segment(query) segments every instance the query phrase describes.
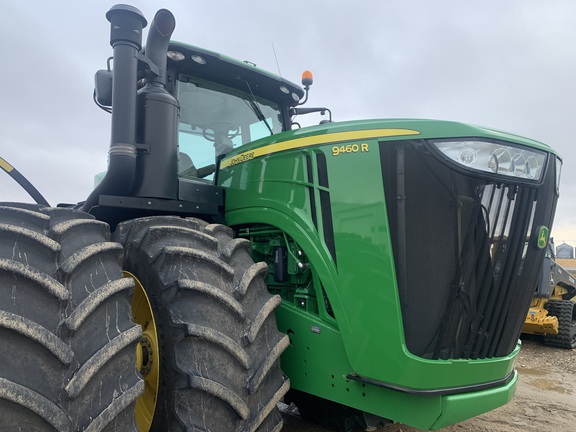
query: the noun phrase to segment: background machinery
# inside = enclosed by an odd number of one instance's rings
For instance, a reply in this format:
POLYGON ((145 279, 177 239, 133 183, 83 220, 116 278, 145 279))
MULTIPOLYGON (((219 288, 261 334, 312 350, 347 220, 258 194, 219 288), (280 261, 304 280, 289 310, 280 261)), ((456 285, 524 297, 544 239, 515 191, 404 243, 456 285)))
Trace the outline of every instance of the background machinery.
POLYGON ((550 241, 546 251, 539 283, 531 303, 523 328, 521 333, 543 335, 544 344, 556 347, 571 349, 576 348, 576 279, 565 269, 556 262, 554 251, 554 243, 550 241))
MULTIPOLYGON (((137 9, 122 4, 109 9, 114 68, 96 73, 96 102, 112 114, 108 173, 83 203, 51 207, 35 193, 38 204, 2 203, 0 215, 0 429, 49 431, 280 431, 283 422, 276 403, 282 399, 294 402, 303 414, 344 430, 365 429, 394 420, 425 429, 437 429, 502 405, 512 398, 518 377, 513 365, 519 350, 518 338, 537 282, 556 205, 561 160, 547 145, 503 132, 454 122, 423 120, 372 120, 324 123, 314 127, 296 128, 294 116, 330 110, 298 106, 306 100, 311 77, 306 74, 303 88, 245 62, 189 45, 169 41, 176 22, 168 10, 159 10, 151 25, 144 51, 140 37, 147 22, 137 9)), ((0 167, 23 183, 10 163, 0 159, 0 167)))

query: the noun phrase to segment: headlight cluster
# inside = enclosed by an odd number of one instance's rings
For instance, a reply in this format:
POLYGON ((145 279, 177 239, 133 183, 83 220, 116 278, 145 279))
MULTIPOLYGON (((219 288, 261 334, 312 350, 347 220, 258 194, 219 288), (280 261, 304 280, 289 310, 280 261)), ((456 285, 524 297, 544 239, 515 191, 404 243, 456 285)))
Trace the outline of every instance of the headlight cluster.
POLYGON ((546 153, 535 149, 514 146, 500 142, 492 142, 477 140, 435 140, 431 142, 439 151, 452 160, 465 167, 495 174, 533 180, 541 180, 543 169, 546 158, 546 153))

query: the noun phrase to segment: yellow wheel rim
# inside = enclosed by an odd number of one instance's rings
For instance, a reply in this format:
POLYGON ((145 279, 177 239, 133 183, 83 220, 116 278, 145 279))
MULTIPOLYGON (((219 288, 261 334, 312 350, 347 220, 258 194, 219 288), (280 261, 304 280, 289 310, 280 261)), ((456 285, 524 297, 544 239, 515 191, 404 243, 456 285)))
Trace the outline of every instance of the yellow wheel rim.
POLYGON ((136 400, 136 419, 140 432, 146 432, 150 430, 154 414, 158 392, 159 384, 159 349, 156 324, 149 299, 142 285, 136 277, 130 273, 125 272, 125 276, 130 277, 135 280, 135 291, 132 300, 132 313, 134 321, 142 326, 143 332, 142 338, 137 347, 136 358, 137 356, 137 368, 140 372, 145 382, 145 392, 136 400))

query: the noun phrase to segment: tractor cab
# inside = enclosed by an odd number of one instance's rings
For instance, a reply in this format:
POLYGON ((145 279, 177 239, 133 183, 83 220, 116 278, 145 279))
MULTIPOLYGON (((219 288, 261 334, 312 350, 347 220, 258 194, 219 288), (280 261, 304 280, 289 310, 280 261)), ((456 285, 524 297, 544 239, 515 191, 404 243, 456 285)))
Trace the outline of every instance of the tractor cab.
POLYGON ((241 62, 212 52, 188 45, 172 43, 168 53, 168 89, 178 100, 180 109, 178 127, 179 165, 179 177, 187 179, 203 179, 212 180, 216 169, 216 160, 238 146, 291 129, 290 109, 299 102, 303 95, 302 88, 270 73, 258 69, 253 63, 241 62))
MULTIPOLYGON (((118 172, 107 174, 83 206, 85 210, 114 226, 128 215, 144 212, 149 215, 160 214, 196 214, 209 219, 222 221, 223 207, 223 191, 216 185, 218 164, 227 153, 241 146, 292 129, 294 115, 330 111, 326 108, 295 108, 307 101, 312 78, 307 70, 303 75, 303 88, 276 75, 258 68, 251 62, 241 61, 194 46, 167 40, 161 35, 149 39, 147 47, 136 54, 135 76, 131 79, 137 89, 133 106, 125 107, 115 122, 116 112, 110 109, 113 104, 113 89, 133 86, 121 76, 116 76, 112 67, 96 73, 95 101, 101 108, 112 112, 112 123, 122 124, 128 131, 122 135, 133 138, 136 157, 135 167, 128 169, 122 167, 122 173, 133 172, 131 176, 118 172), (134 110, 134 124, 130 126, 125 113, 134 110), (118 190, 118 184, 126 185, 123 191, 118 190), (106 176, 117 178, 106 183, 106 176), (159 39, 165 46, 159 51, 159 39)), ((124 53, 120 52, 114 56, 115 69, 122 64, 124 53)), ((114 138, 114 126, 112 142, 126 143, 126 137, 114 138)))

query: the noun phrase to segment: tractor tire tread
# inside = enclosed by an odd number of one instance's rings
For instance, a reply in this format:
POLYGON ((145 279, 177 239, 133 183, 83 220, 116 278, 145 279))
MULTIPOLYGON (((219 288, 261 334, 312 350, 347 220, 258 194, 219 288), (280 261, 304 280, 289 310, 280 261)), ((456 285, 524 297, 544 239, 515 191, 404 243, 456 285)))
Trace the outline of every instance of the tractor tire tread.
POLYGON ((133 323, 130 310, 132 286, 122 278, 122 245, 110 241, 111 234, 107 225, 97 221, 89 214, 71 208, 53 208, 34 205, 2 204, 0 210, 0 325, 4 347, 0 354, 0 381, 12 384, 1 388, 12 393, 12 400, 0 400, 0 430, 25 430, 70 432, 104 430, 96 425, 106 417, 121 431, 137 431, 132 405, 137 395, 128 399, 129 389, 140 394, 143 390, 143 383, 135 368, 135 349, 142 329, 133 323), (122 412, 118 412, 119 399, 128 403, 122 412), (40 421, 38 416, 53 420, 40 421))
MULTIPOLYGON (((140 380, 132 387, 113 400, 107 408, 95 419, 91 423, 83 432, 101 432, 111 423, 116 419, 118 415, 124 411, 129 407, 134 406, 136 399, 144 392, 145 382, 140 380)), ((114 427, 113 430, 115 431, 118 429, 114 427)))
POLYGON ((50 217, 44 213, 38 212, 39 208, 32 209, 15 207, 10 206, 5 203, 0 203, 0 218, 3 222, 18 226, 26 226, 30 229, 33 229, 40 233, 44 233, 49 227, 50 221, 50 217))
POLYGON ((217 344, 221 348, 228 352, 241 363, 242 366, 246 369, 250 369, 250 362, 248 354, 242 347, 242 346, 223 333, 210 327, 193 324, 187 324, 187 334, 188 336, 202 339, 211 343, 217 344))
POLYGON ((576 348, 576 308, 575 303, 569 300, 558 300, 552 299, 547 301, 546 308, 549 314, 558 318, 558 334, 554 335, 544 335, 544 343, 549 346, 567 349, 572 349, 576 348))
POLYGON ((120 352, 125 348, 139 340, 142 336, 142 332, 140 328, 136 326, 121 333, 93 355, 84 363, 80 367, 69 381, 65 388, 67 393, 70 398, 75 398, 83 391, 89 381, 93 379, 101 370, 109 362, 120 352))
POLYGON ((0 398, 6 400, 22 405, 31 412, 33 412, 58 431, 66 431, 70 429, 70 420, 65 412, 58 406, 37 392, 31 389, 0 377, 0 398))
POLYGON ((279 295, 274 295, 264 304, 258 312, 255 317, 246 329, 245 334, 245 338, 247 339, 247 343, 252 343, 256 338, 265 321, 267 320, 270 315, 274 313, 277 308, 281 305, 282 300, 279 295))
POLYGON ((63 364, 67 365, 71 363, 74 355, 70 347, 57 336, 42 326, 21 316, 0 310, 0 327, 11 330, 20 334, 26 338, 39 344, 45 348, 63 364))
POLYGON ((220 289, 209 284, 191 280, 178 280, 178 288, 181 290, 190 290, 210 297, 220 302, 234 313, 238 318, 243 320, 245 317, 245 313, 242 306, 233 296, 228 294, 220 289))
POLYGON ((147 292, 158 319, 157 330, 162 341, 161 376, 156 413, 151 431, 170 430, 176 432, 192 430, 209 430, 215 432, 248 431, 275 432, 283 422, 275 405, 288 390, 289 383, 280 370, 279 357, 289 344, 288 337, 278 333, 273 312, 280 305, 280 297, 269 295, 263 277, 267 264, 252 262, 247 241, 232 238, 232 230, 224 225, 210 224, 195 218, 177 219, 159 216, 124 222, 118 226, 114 239, 122 243, 126 250, 124 268, 138 278, 147 292))

